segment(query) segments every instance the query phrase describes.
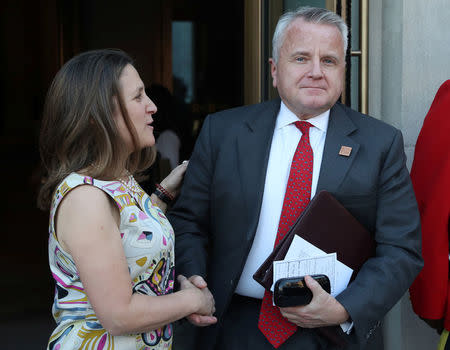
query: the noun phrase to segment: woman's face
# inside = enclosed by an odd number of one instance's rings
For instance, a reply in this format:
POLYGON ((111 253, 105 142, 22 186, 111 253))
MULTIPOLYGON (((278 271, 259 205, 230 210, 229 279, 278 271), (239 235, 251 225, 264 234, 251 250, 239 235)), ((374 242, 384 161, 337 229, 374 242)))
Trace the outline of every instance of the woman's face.
MULTIPOLYGON (((152 115, 158 110, 155 105, 146 94, 144 89, 144 85, 136 69, 131 65, 127 65, 123 70, 119 79, 120 88, 123 100, 131 122, 134 127, 139 145, 139 149, 155 145, 155 138, 153 132, 153 128, 151 125, 153 121, 152 115)), ((122 114, 120 108, 116 108, 116 112, 115 116, 118 126, 119 131, 124 141, 133 153, 134 150, 131 135, 126 125, 122 114)))

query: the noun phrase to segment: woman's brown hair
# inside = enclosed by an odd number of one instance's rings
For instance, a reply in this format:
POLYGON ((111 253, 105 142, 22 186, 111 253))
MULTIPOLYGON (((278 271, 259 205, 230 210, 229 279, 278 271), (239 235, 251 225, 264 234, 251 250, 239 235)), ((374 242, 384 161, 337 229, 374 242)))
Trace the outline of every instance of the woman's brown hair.
POLYGON ((153 163, 156 153, 154 147, 139 150, 136 133, 125 108, 120 88, 119 79, 123 70, 128 64, 133 65, 133 60, 122 50, 104 49, 85 52, 69 60, 56 75, 48 91, 44 108, 40 137, 40 149, 41 159, 46 172, 38 198, 38 207, 47 211, 50 207, 53 193, 57 185, 72 172, 87 171, 89 176, 105 180, 111 180, 123 176, 124 166, 131 174, 144 170, 153 163), (113 115, 116 108, 120 109, 133 141, 136 151, 129 155, 125 145, 121 138, 113 115))

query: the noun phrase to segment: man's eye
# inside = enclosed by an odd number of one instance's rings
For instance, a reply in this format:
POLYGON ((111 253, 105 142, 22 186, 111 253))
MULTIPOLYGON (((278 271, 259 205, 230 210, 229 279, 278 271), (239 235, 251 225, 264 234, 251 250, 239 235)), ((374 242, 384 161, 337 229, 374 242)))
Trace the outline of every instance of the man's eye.
POLYGON ((305 60, 305 58, 303 57, 297 57, 295 60, 298 62, 304 62, 305 60))
POLYGON ((331 65, 335 63, 335 61, 331 59, 324 59, 323 62, 328 65, 331 65))

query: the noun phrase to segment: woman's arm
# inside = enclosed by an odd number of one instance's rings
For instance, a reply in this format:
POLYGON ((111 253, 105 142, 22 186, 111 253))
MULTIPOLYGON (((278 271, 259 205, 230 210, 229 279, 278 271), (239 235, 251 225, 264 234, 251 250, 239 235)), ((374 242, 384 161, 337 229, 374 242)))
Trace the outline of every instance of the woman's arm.
POLYGON ((144 332, 159 328, 164 325, 194 313, 205 315, 211 315, 214 310, 214 299, 207 289, 199 289, 192 286, 187 279, 183 281, 182 290, 172 294, 161 296, 150 296, 138 294, 132 294, 131 281, 118 227, 120 219, 118 210, 104 192, 92 186, 80 186, 71 191, 61 203, 56 218, 58 240, 61 244, 72 256, 79 272, 80 277, 90 302, 103 327, 111 334, 115 335, 144 332))

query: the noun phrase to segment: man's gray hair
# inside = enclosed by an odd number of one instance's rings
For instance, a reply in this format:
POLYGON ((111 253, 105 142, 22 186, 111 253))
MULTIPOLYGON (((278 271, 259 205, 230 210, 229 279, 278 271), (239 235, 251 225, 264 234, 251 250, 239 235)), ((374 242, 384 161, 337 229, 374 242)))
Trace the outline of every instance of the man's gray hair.
POLYGON ((344 46, 344 54, 347 50, 348 42, 348 28, 346 24, 340 16, 333 12, 323 8, 317 8, 306 6, 297 8, 296 10, 287 12, 281 16, 277 24, 273 37, 272 44, 273 48, 272 53, 272 58, 276 64, 279 58, 279 54, 287 29, 292 22, 301 17, 305 22, 319 24, 335 25, 341 34, 344 46))

